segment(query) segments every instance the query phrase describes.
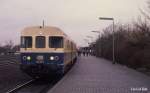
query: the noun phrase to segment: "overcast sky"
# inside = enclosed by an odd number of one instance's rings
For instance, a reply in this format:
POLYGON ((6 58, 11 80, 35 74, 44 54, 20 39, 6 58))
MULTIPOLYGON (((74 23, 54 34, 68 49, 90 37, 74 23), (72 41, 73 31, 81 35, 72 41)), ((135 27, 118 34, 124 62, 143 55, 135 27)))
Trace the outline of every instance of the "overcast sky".
POLYGON ((60 28, 77 43, 78 46, 82 46, 86 44, 84 40, 88 34, 94 37, 94 39, 97 38, 97 34, 90 31, 95 30, 100 30, 111 24, 111 22, 102 21, 98 20, 98 17, 103 16, 108 17, 112 17, 114 18, 116 23, 119 22, 124 22, 122 23, 131 22, 134 18, 135 20, 138 15, 140 15, 139 8, 144 8, 146 5, 146 1, 148 0, 0 0, 0 12, 1 10, 0 17, 0 44, 4 44, 5 42, 9 40, 13 40, 15 43, 19 44, 20 39, 19 41, 20 32, 24 27, 31 26, 38 26, 42 24, 42 20, 44 19, 45 20, 45 24, 48 25, 55 26, 60 28))

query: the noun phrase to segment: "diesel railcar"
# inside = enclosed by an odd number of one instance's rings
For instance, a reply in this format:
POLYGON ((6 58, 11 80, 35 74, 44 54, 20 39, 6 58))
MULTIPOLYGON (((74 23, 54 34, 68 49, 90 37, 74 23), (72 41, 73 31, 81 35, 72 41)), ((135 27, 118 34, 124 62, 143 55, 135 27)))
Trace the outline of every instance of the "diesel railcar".
POLYGON ((21 59, 21 63, 20 67, 22 71, 33 77, 37 77, 50 76, 55 74, 62 75, 66 72, 71 65, 73 65, 77 58, 77 51, 76 44, 60 29, 56 27, 46 26, 44 27, 38 26, 36 27, 28 27, 24 29, 21 33, 21 45, 20 49, 21 59))

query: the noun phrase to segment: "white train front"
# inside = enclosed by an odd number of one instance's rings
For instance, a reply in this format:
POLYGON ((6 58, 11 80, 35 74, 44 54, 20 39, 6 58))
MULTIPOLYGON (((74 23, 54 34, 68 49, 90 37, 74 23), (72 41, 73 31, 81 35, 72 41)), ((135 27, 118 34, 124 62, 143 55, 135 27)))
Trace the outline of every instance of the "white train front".
POLYGON ((63 75, 74 62, 76 61, 77 57, 77 49, 75 43, 71 40, 69 38, 63 31, 58 28, 54 27, 47 26, 45 27, 38 26, 36 27, 28 27, 24 29, 21 33, 21 46, 20 50, 21 54, 21 63, 20 67, 22 71, 33 77, 39 76, 40 77, 47 76, 55 74, 63 75))

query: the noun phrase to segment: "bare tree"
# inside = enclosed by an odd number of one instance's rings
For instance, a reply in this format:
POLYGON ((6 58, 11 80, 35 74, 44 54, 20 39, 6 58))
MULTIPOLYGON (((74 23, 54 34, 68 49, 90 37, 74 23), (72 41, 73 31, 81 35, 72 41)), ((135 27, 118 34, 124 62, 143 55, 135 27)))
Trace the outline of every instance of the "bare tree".
MULTIPOLYGON (((123 64, 136 69, 139 68, 145 68, 150 69, 150 61, 149 63, 150 57, 150 27, 148 23, 146 21, 139 17, 135 22, 130 25, 126 24, 128 25, 116 24, 115 27, 115 34, 114 32, 115 38, 115 53, 116 61, 121 64, 123 64)), ((113 33, 111 31, 111 26, 110 26, 103 30, 104 31, 100 39, 96 41, 95 51, 97 56, 103 57, 107 59, 112 60, 112 37, 113 33), (100 46, 102 51, 99 52, 100 46)))
POLYGON ((148 8, 144 9, 139 8, 140 12, 146 17, 146 19, 150 20, 150 0, 149 0, 145 3, 147 3, 147 7, 148 8))
POLYGON ((14 44, 12 40, 8 40, 10 41, 7 41, 5 45, 4 44, 5 54, 8 54, 12 52, 12 47, 13 49, 14 44))
POLYGON ((15 52, 20 50, 20 45, 16 45, 12 48, 12 52, 13 50, 15 52))
POLYGON ((13 48, 14 44, 12 40, 10 40, 6 42, 5 47, 6 49, 11 50, 13 48))

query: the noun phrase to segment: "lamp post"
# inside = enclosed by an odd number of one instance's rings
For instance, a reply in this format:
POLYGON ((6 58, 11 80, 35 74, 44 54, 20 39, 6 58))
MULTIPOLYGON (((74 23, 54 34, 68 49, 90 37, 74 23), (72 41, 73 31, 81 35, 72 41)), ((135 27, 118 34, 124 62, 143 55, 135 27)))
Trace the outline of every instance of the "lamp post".
POLYGON ((100 34, 99 35, 99 39, 101 34, 100 32, 101 31, 90 31, 92 32, 100 34))
POLYGON ((86 36, 86 37, 91 39, 91 44, 93 41, 93 37, 91 36, 86 36))
POLYGON ((84 39, 84 40, 87 44, 88 45, 89 44, 89 40, 88 39, 84 39))
MULTIPOLYGON (((100 49, 98 49, 101 57, 102 54, 102 45, 101 47, 102 43, 101 45, 102 42, 100 41, 100 49)), ((98 37, 99 41, 101 38, 101 34, 100 31, 92 31, 90 32, 98 33, 99 35, 99 39, 98 37)), ((98 44, 98 46, 99 46, 99 45, 98 44)))
POLYGON ((91 43, 89 45, 89 50, 88 51, 92 53, 93 52, 92 48, 94 44, 93 39, 93 37, 91 36, 86 36, 86 37, 91 39, 91 43))
POLYGON ((114 18, 103 17, 99 17, 99 20, 112 20, 113 22, 113 38, 112 42, 113 46, 112 51, 114 52, 112 53, 113 59, 113 64, 117 63, 115 61, 115 46, 114 42, 115 44, 114 33, 114 18))

